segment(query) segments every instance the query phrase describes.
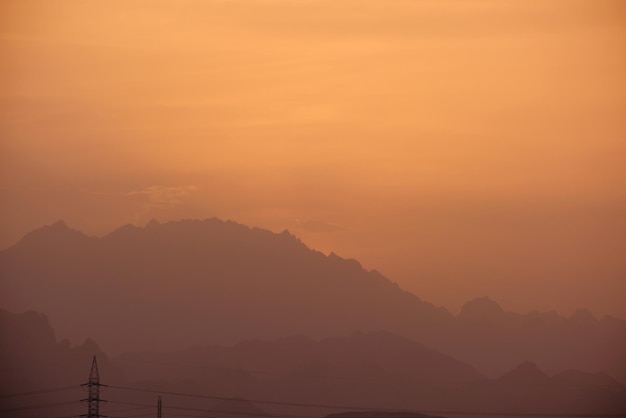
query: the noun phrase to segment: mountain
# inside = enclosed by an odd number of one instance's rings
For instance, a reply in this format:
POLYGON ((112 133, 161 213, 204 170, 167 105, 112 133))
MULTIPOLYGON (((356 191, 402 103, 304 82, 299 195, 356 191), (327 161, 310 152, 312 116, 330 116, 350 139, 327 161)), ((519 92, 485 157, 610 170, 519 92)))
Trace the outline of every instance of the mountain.
POLYGON ((73 346, 66 340, 57 341, 54 330, 50 324, 48 317, 38 312, 30 311, 18 314, 0 309, 0 414, 8 409, 12 411, 10 416, 18 417, 41 416, 41 410, 31 409, 33 405, 52 403, 47 412, 62 415, 72 414, 77 415, 84 412, 78 401, 86 396, 80 385, 87 382, 93 356, 97 356, 102 377, 110 382, 124 382, 123 373, 111 364, 108 358, 93 340, 87 339, 81 345, 73 346), (29 396, 10 396, 13 394, 25 392, 29 396))
POLYGON ((484 379, 483 375, 474 368, 417 342, 386 332, 354 333, 344 337, 331 337, 317 341, 303 337, 284 338, 272 341, 246 341, 230 346, 208 346, 172 352, 148 352, 126 353, 115 359, 115 363, 124 370, 129 379, 143 383, 160 380, 180 383, 194 381, 197 388, 210 393, 218 393, 222 396, 240 396, 250 398, 289 399, 293 401, 325 403, 340 402, 382 407, 389 404, 409 406, 440 399, 445 391, 484 379))
POLYGON ((18 418, 41 416, 41 406, 49 416, 76 416, 85 412, 86 405, 77 401, 87 396, 80 384, 86 381, 93 355, 97 355, 100 364, 102 413, 111 417, 128 410, 142 416, 155 410, 158 397, 162 399, 166 415, 227 418, 233 416, 299 416, 322 417, 337 411, 354 410, 339 415, 348 417, 419 418, 433 415, 448 416, 456 411, 477 416, 524 413, 589 415, 626 413, 626 387, 605 374, 570 370, 551 377, 531 362, 524 362, 497 379, 486 378, 472 367, 412 340, 385 332, 357 333, 347 336, 326 338, 318 341, 304 337, 245 341, 233 345, 201 346, 170 352, 151 351, 125 354, 110 360, 92 340, 73 348, 65 341, 57 342, 47 317, 35 312, 16 314, 0 311, 0 331, 7 342, 2 345, 2 367, 14 367, 17 373, 1 376, 9 385, 0 388, 0 412, 18 418), (29 381, 27 385, 17 386, 16 376, 29 381))
POLYGON ((0 305, 14 311, 33 309, 44 311, 52 318, 59 334, 77 342, 91 335, 109 352, 179 349, 190 346, 305 335, 314 339, 383 330, 414 339, 472 365, 491 376, 499 375, 525 360, 533 361, 551 374, 577 368, 587 372, 604 372, 625 381, 626 321, 608 317, 597 319, 581 310, 569 319, 554 313, 517 314, 504 311, 496 302, 483 298, 469 302, 458 316, 420 299, 374 271, 367 271, 356 261, 312 250, 287 231, 276 233, 213 218, 206 220, 185 220, 160 224, 154 220, 144 227, 126 225, 102 237, 89 237, 61 222, 33 231, 12 247, 0 252, 0 273, 3 279, 0 295, 0 305))
POLYGON ((59 222, 31 233, 13 247, 0 253, 0 270, 6 279, 1 304, 12 310, 39 309, 53 317, 60 333, 74 339, 83 337, 96 329, 98 341, 109 350, 136 349, 152 347, 173 348, 194 344, 238 341, 244 338, 269 338, 299 334, 318 337, 381 329, 403 333, 416 328, 433 331, 452 322, 453 316, 446 310, 432 305, 403 290, 375 271, 365 271, 358 262, 311 250, 287 231, 279 234, 211 218, 205 221, 184 221, 161 224, 153 222, 142 228, 127 225, 101 238, 88 237, 59 222))
POLYGON ((506 314, 499 304, 487 297, 480 297, 468 302, 463 306, 458 318, 463 321, 484 322, 491 322, 501 320, 506 314))
POLYGON ((498 379, 498 382, 505 385, 511 385, 535 387, 545 385, 550 381, 550 377, 546 374, 535 364, 529 361, 525 361, 512 370, 506 373, 498 379))
MULTIPOLYGON (((126 353, 113 361, 127 373, 133 385, 159 390, 217 394, 221 396, 254 399, 279 399, 285 402, 324 405, 349 405, 372 410, 356 413, 366 416, 388 416, 379 409, 397 409, 446 416, 455 411, 478 411, 488 414, 542 413, 559 414, 626 414, 626 387, 605 374, 595 374, 571 370, 551 376, 527 360, 495 379, 486 378, 470 366, 406 338, 383 332, 374 332, 328 338, 316 341, 303 337, 294 337, 270 341, 248 341, 229 346, 198 347, 182 351, 126 353)), ((288 413, 298 416, 303 412, 295 408, 288 413)))
POLYGON ((434 346, 455 357, 470 363, 489 375, 494 376, 504 373, 507 369, 526 360, 532 361, 551 374, 571 369, 578 369, 590 372, 606 372, 626 383, 626 364, 623 353, 626 352, 626 321, 608 316, 598 320, 585 309, 579 309, 570 318, 561 316, 554 312, 534 312, 523 314, 504 311, 497 303, 486 297, 482 297, 467 303, 456 318, 455 337, 456 344, 450 344, 443 347, 436 344, 434 346))
POLYGON ((606 374, 594 374, 575 370, 571 370, 550 376, 533 363, 525 361, 496 379, 479 381, 449 396, 454 399, 457 407, 466 411, 482 411, 486 413, 520 413, 550 415, 575 415, 586 416, 603 415, 620 416, 626 413, 626 387, 606 374))
POLYGON ((109 380, 119 381, 124 379, 117 369, 112 367, 107 357, 93 340, 89 338, 79 345, 72 346, 68 340, 57 341, 52 327, 47 316, 34 311, 28 311, 20 314, 12 313, 0 308, 0 335, 2 339, 0 346, 0 358, 2 362, 2 373, 0 373, 0 392, 18 392, 24 390, 34 390, 58 386, 71 385, 79 385, 87 381, 92 357, 96 355, 109 380))

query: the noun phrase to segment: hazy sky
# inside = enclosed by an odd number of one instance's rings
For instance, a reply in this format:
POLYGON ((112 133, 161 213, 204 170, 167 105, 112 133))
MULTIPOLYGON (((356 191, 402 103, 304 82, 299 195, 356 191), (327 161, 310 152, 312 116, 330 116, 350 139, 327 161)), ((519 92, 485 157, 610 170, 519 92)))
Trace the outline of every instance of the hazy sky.
POLYGON ((626 315, 626 76, 626 2, 597 0, 112 0, 3 0, 0 4, 0 247, 8 247, 30 230, 63 218, 71 226, 91 234, 103 234, 125 223, 145 224, 148 220, 218 217, 278 231, 287 228, 315 249, 359 259, 366 268, 374 268, 422 298, 456 311, 468 299, 487 294, 512 310, 555 309, 567 314, 584 305, 597 314, 626 315))

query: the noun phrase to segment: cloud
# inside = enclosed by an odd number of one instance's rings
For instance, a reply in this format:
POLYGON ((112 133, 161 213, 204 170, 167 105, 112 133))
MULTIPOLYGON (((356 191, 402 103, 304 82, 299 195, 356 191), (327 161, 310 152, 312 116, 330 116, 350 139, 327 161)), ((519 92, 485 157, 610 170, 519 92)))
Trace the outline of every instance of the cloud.
POLYGON ((307 232, 322 233, 329 233, 342 231, 346 230, 343 228, 332 224, 326 223, 321 221, 308 219, 309 220, 296 220, 296 228, 307 232))
POLYGON ((128 196, 143 196, 146 198, 148 208, 163 209, 172 208, 184 204, 184 197, 189 195, 197 190, 197 186, 191 185, 185 185, 181 186, 150 186, 144 189, 135 191, 131 191, 126 194, 128 196))

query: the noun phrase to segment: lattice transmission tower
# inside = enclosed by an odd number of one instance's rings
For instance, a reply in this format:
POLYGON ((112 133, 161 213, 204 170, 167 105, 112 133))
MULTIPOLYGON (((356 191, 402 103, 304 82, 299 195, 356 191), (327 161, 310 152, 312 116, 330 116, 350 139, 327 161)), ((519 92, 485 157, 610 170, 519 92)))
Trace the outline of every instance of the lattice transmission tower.
POLYGON ((83 402, 87 402, 88 406, 88 413, 80 415, 81 417, 92 418, 105 418, 105 416, 99 414, 100 402, 104 402, 100 398, 100 387, 105 385, 100 384, 98 368, 96 356, 93 356, 93 359, 88 383, 82 384, 83 387, 87 387, 88 391, 88 398, 81 400, 83 402))

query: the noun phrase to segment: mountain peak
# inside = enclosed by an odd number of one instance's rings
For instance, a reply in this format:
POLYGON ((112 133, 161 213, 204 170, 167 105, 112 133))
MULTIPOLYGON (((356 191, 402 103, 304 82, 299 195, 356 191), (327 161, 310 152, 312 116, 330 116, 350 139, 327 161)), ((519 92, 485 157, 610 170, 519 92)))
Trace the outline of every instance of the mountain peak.
POLYGON ((60 219, 58 220, 49 226, 49 228, 64 229, 70 229, 67 225, 64 220, 60 219))
POLYGON ((50 225, 46 225, 38 229, 33 231, 28 235, 42 231, 58 233, 70 233, 84 235, 81 231, 71 228, 67 224, 64 220, 60 219, 50 225))
POLYGON ((85 240, 91 238, 80 231, 69 227, 63 220, 59 220, 49 225, 46 225, 38 229, 32 231, 25 235, 14 247, 30 247, 47 246, 52 245, 57 249, 65 245, 74 245, 85 240))
POLYGON ((498 303, 486 296, 477 298, 466 303, 463 307, 459 315, 460 317, 481 319, 501 316, 504 312, 498 303))
POLYGON ((152 218, 145 226, 146 229, 152 228, 160 226, 160 224, 156 219, 152 218))
POLYGON ((544 384, 550 379, 548 375, 543 372, 536 364, 530 361, 525 361, 512 370, 506 373, 498 379, 501 383, 520 385, 529 385, 544 384))
MULTIPOLYGON (((114 286, 130 300, 143 298, 147 292, 154 298, 171 301, 174 295, 188 295, 185 300, 176 298, 171 311, 156 309, 143 320, 144 324, 162 322, 207 326, 206 316, 211 316, 211 326, 221 328, 221 316, 241 313, 241 317, 233 320, 242 329, 219 331, 206 336, 184 333, 186 340, 171 339, 169 347, 207 342, 227 341, 261 334, 276 337, 301 333, 316 337, 336 335, 359 330, 368 331, 383 329, 400 333, 411 333, 416 324, 448 323, 452 319, 447 312, 413 297, 382 276, 367 272, 355 259, 345 259, 333 253, 327 256, 308 247, 288 231, 280 233, 213 218, 205 220, 186 219, 160 223, 153 219, 144 227, 124 226, 101 238, 90 238, 59 223, 31 233, 29 244, 4 256, 0 261, 12 267, 12 286, 25 294, 33 289, 46 289, 46 297, 39 307, 54 316, 61 308, 58 298, 66 298, 64 289, 80 286, 82 293, 76 299, 88 294, 93 285, 86 286, 86 277, 107 278, 107 286, 114 286), (186 315, 191 306, 207 315, 186 315), (146 291, 143 282, 158 284, 146 291), (222 306, 222 300, 228 300, 230 305, 222 306)), ((145 347, 162 340, 162 331, 150 328, 141 337, 129 326, 123 326, 107 339, 97 333, 93 335, 103 346, 145 347)), ((101 307, 120 316, 134 317, 133 309, 129 306, 101 307)), ((64 309, 78 304, 70 301, 64 309)), ((69 337, 84 338, 84 334, 69 337)))
POLYGON ((597 321, 595 317, 586 309, 578 309, 571 315, 570 319, 576 322, 583 323, 593 323, 597 321))

